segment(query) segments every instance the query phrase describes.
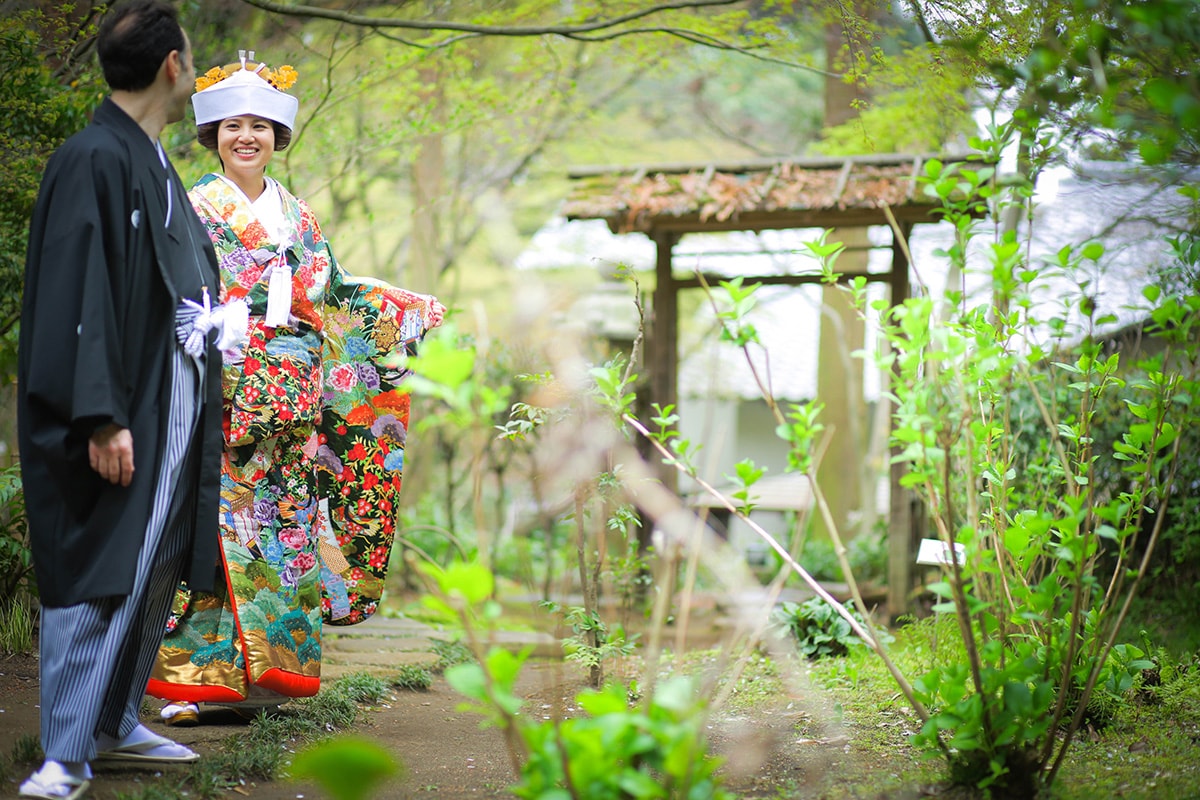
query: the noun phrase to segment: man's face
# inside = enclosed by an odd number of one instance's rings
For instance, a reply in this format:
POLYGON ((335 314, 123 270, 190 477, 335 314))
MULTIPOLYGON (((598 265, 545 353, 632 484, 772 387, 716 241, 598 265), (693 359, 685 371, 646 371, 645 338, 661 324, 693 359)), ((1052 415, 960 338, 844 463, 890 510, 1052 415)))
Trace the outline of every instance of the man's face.
POLYGON ((178 122, 183 119, 188 101, 194 89, 195 74, 192 51, 189 40, 185 31, 184 36, 184 49, 178 54, 180 71, 172 90, 168 116, 168 123, 178 122))

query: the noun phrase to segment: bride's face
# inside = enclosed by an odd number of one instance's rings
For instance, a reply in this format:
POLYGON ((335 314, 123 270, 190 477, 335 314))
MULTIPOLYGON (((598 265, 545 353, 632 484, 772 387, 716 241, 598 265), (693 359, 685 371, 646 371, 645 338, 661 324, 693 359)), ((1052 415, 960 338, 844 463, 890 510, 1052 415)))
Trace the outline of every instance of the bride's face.
POLYGON ((275 130, 271 121, 257 116, 245 115, 222 120, 218 128, 217 137, 217 150, 225 169, 226 173, 261 174, 273 156, 275 144, 275 130))

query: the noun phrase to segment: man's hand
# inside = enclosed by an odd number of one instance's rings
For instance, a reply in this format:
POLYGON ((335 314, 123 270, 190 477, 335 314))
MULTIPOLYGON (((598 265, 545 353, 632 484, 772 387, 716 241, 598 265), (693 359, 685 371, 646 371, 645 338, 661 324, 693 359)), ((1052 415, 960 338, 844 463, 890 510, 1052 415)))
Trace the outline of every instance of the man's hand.
POLYGON ((132 435, 128 429, 111 424, 96 431, 89 440, 88 450, 90 466, 102 477, 114 484, 130 486, 134 470, 132 435))

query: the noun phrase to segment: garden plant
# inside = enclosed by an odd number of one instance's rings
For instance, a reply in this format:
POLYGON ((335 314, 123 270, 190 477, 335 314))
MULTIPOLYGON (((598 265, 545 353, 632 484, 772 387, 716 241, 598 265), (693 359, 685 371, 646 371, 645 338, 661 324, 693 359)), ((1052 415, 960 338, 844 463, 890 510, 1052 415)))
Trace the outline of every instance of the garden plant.
MULTIPOLYGON (((888 654, 887 638, 873 630, 835 527, 827 520, 855 602, 854 612, 831 597, 780 542, 752 522, 753 486, 763 472, 745 459, 732 477, 742 488, 721 501, 744 520, 885 664, 921 723, 912 744, 944 762, 948 781, 983 789, 995 797, 1035 797, 1052 785, 1081 725, 1101 719, 1095 710, 1122 699, 1152 665, 1147 647, 1117 640, 1120 627, 1145 577, 1175 494, 1181 432, 1195 426, 1200 304, 1192 283, 1168 280, 1146 286, 1143 303, 1129 310, 1163 346, 1133 365, 1106 349, 1100 332, 1118 319, 1097 311, 1088 294, 1103 247, 1098 241, 1064 245, 1049 263, 1031 263, 1028 239, 1000 223, 1010 205, 1026 214, 1034 184, 1030 177, 1001 180, 994 165, 1009 138, 1038 135, 1016 121, 974 144, 983 155, 978 162, 946 166, 931 160, 919 188, 937 201, 957 234, 944 255, 951 275, 964 276, 942 295, 922 283, 913 297, 897 305, 869 304, 862 280, 846 286, 864 315, 876 314, 887 346, 878 363, 892 372, 893 457, 905 466, 904 486, 922 498, 933 534, 960 557, 948 559, 941 579, 926 588, 938 598, 933 610, 955 620, 957 636, 927 668, 905 673, 888 654), (1104 422, 1121 426, 1110 455, 1096 450, 1098 409, 1114 409, 1104 422), (1105 458, 1119 466, 1120 481, 1096 479, 1105 458)), ((693 526, 671 524, 678 505, 658 504, 649 469, 619 431, 643 437, 667 463, 699 480, 693 463, 698 446, 677 434, 675 409, 660 407, 647 425, 633 413, 634 375, 618 361, 591 369, 593 393, 616 433, 593 437, 605 463, 618 463, 629 495, 667 535, 660 557, 674 544, 686 551, 704 541, 693 526)), ((511 684, 521 659, 481 650, 481 663, 464 669, 454 683, 512 736, 517 769, 530 786, 564 785, 529 770, 576 768, 561 725, 518 722, 511 684), (541 760, 531 750, 550 742, 561 749, 541 760)), ((819 513, 827 513, 814 471, 822 435, 816 403, 779 407, 767 396, 791 451, 791 468, 808 476, 819 513)), ((757 287, 730 280, 717 290, 726 338, 744 348, 760 346, 745 318, 757 287)), ((832 283, 841 246, 822 238, 808 246, 832 283)), ((647 677, 638 725, 650 725, 658 710, 653 678, 647 677)), ((571 425, 596 434, 606 418, 594 409, 571 425)), ((666 569, 658 597, 669 594, 673 572, 666 569)), ((467 582, 442 577, 470 598, 467 582)), ((1174 255, 1184 259, 1194 252, 1177 241, 1174 255)), ((645 656, 653 663, 657 651, 653 632, 645 656)), ((671 704, 678 707, 680 687, 671 683, 671 704)), ((628 753, 617 763, 642 763, 628 753)), ((1195 263, 1176 265, 1194 276, 1195 263)), ((608 714, 617 706, 597 700, 608 714)))

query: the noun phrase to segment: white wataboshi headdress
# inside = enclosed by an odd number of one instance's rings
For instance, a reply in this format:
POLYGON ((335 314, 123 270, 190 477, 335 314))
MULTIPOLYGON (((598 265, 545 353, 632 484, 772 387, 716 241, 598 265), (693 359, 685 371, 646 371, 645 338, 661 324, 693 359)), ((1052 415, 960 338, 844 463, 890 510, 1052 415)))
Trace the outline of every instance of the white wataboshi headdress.
POLYGON ((239 62, 226 67, 215 67, 196 80, 196 93, 191 97, 197 125, 201 125, 243 115, 252 115, 271 120, 292 129, 298 109, 298 100, 282 90, 290 87, 295 81, 296 71, 287 64, 273 71, 264 64, 253 62, 254 52, 241 50, 239 54, 239 62))

